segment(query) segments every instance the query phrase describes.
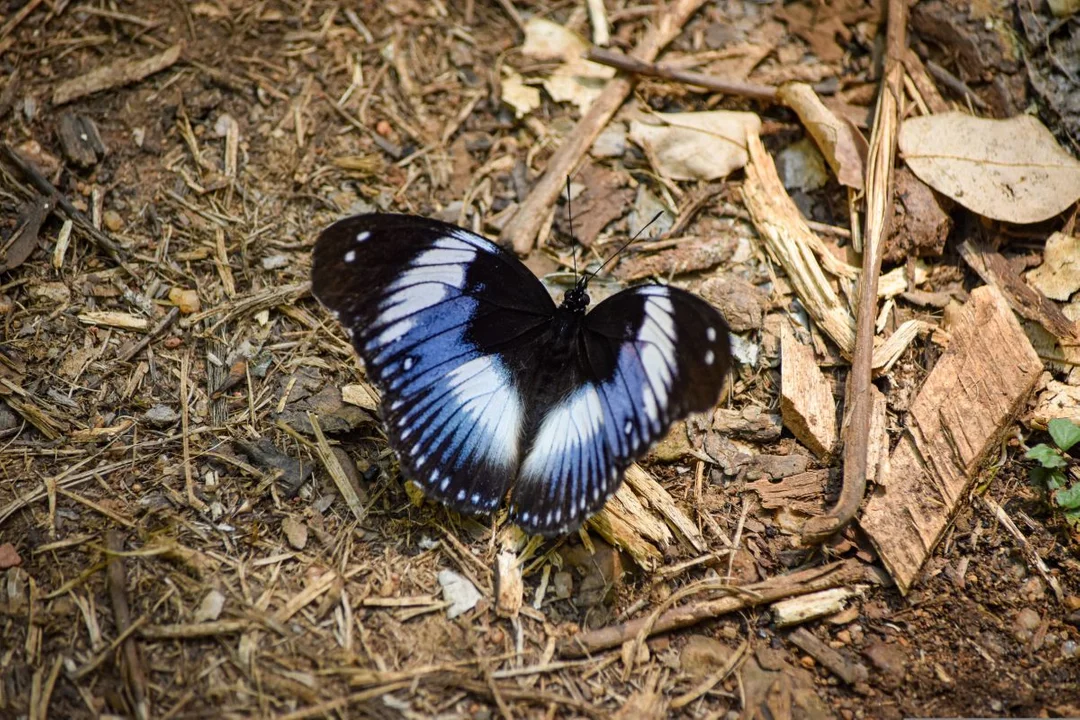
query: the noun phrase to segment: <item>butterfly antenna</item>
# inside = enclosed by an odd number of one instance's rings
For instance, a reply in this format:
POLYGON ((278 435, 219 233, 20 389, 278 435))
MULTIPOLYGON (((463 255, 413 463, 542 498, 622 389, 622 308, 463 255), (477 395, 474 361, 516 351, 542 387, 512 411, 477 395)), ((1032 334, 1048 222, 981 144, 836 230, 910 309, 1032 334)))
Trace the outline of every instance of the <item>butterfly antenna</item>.
POLYGON ((658 211, 652 218, 652 219, 641 228, 625 243, 613 253, 594 271, 588 274, 587 279, 595 278, 601 270, 624 250, 634 242, 654 223, 661 217, 664 211, 658 211))
MULTIPOLYGON (((568 220, 571 238, 573 240, 575 240, 572 218, 571 193, 571 179, 569 173, 566 177, 566 195, 568 215, 568 220)), ((578 273, 577 270, 577 249, 576 244, 572 246, 573 265, 575 280, 576 283, 578 273)))

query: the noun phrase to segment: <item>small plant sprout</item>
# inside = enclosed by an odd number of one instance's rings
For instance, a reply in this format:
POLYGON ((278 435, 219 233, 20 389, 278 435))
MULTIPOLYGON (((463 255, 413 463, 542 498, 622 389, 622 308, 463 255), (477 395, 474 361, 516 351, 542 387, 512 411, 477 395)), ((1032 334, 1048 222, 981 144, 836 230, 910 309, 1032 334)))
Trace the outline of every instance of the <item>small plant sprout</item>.
POLYGON ((1048 491, 1051 504, 1060 510, 1069 524, 1075 530, 1080 530, 1080 480, 1069 468, 1077 463, 1067 452, 1080 441, 1080 426, 1070 420, 1061 418, 1048 421, 1048 430, 1054 445, 1041 443, 1029 449, 1025 457, 1038 463, 1037 467, 1032 468, 1030 475, 1033 484, 1044 488, 1048 491))

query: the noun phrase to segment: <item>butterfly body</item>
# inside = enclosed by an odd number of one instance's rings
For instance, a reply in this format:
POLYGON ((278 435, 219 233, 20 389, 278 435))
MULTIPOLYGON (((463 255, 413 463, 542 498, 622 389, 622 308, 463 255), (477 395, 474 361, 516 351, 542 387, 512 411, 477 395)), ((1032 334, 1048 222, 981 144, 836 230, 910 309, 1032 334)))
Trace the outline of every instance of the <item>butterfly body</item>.
POLYGON ((510 516, 528 531, 551 536, 572 530, 600 508, 621 482, 623 470, 665 433, 676 419, 714 406, 731 360, 727 327, 717 310, 689 293, 663 286, 642 286, 620 292, 588 312, 587 276, 567 292, 558 307, 535 276, 516 258, 484 238, 454 226, 414 216, 375 214, 347 218, 326 228, 315 245, 313 264, 313 293, 344 325, 372 380, 383 392, 383 414, 391 447, 397 451, 404 475, 416 481, 427 494, 464 513, 492 512, 511 491, 510 516))

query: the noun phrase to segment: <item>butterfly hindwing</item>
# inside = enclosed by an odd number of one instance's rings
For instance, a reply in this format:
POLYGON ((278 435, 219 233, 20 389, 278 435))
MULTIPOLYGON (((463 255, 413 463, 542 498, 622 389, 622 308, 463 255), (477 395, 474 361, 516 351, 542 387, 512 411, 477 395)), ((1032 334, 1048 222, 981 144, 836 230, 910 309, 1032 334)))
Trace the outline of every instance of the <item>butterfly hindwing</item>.
POLYGON ((516 258, 484 238, 454 226, 416 216, 379 214, 349 217, 327 228, 315 244, 312 293, 340 319, 366 366, 369 377, 383 391, 383 412, 390 444, 398 453, 404 475, 418 482, 426 494, 464 512, 489 512, 499 505, 518 470, 526 408, 524 390, 514 370, 521 365, 521 348, 543 331, 556 308, 541 284, 516 258))
POLYGON ((601 507, 620 484, 624 469, 641 456, 670 429, 671 425, 688 414, 714 407, 730 364, 729 331, 721 315, 708 303, 686 292, 666 286, 652 285, 628 289, 607 299, 585 316, 576 352, 583 383, 545 411, 544 417, 523 459, 512 499, 512 518, 530 532, 553 536, 575 527, 601 507))

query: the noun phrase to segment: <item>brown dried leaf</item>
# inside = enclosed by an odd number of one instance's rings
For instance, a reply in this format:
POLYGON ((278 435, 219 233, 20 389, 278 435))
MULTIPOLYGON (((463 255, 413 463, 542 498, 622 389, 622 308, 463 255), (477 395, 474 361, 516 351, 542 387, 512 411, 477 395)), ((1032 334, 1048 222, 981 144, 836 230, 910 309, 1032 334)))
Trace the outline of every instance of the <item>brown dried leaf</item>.
POLYGON ((980 119, 957 112, 905 120, 899 135, 899 147, 909 167, 923 181, 967 208, 992 219, 1016 223, 1035 223, 1061 213, 1080 198, 1080 163, 1060 147, 1049 131, 1034 117, 1020 116, 1004 120, 980 119))
POLYGON ((642 147, 655 170, 664 177, 675 180, 716 180, 747 164, 746 137, 748 133, 758 134, 761 123, 759 117, 753 113, 729 111, 708 111, 689 113, 656 113, 652 116, 660 121, 660 126, 635 121, 631 123, 629 138, 642 147))
POLYGON ((824 105, 811 86, 803 83, 789 83, 780 87, 778 98, 796 112, 833 170, 841 184, 860 190, 864 188, 865 162, 868 146, 866 141, 853 125, 836 115, 824 105))

